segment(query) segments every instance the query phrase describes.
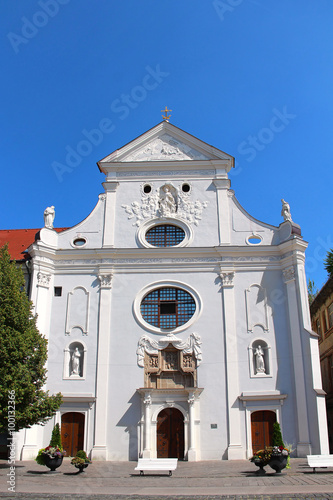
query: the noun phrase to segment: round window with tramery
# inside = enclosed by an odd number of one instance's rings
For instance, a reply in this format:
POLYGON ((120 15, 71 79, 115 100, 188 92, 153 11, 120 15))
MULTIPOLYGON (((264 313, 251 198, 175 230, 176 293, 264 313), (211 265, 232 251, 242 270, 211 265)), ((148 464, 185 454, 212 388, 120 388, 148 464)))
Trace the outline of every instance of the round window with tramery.
POLYGON ((194 298, 186 291, 180 288, 166 287, 154 290, 147 294, 141 301, 141 314, 144 320, 151 325, 163 329, 173 329, 186 323, 194 315, 196 308, 196 304, 194 298))

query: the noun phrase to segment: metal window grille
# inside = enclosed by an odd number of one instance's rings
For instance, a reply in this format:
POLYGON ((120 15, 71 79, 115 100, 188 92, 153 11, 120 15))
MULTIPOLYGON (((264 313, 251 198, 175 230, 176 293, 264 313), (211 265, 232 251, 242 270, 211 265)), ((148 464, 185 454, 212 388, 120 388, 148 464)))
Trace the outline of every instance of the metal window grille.
POLYGON ((195 311, 195 302, 192 296, 184 290, 176 288, 161 288, 151 292, 143 298, 141 305, 141 314, 146 322, 154 326, 165 329, 171 329, 182 325, 188 321, 193 315, 195 311))
POLYGON ((179 227, 174 225, 168 225, 164 224, 155 226, 148 230, 146 234, 146 241, 152 245, 156 247, 166 247, 173 246, 177 245, 182 242, 185 236, 185 232, 179 227))

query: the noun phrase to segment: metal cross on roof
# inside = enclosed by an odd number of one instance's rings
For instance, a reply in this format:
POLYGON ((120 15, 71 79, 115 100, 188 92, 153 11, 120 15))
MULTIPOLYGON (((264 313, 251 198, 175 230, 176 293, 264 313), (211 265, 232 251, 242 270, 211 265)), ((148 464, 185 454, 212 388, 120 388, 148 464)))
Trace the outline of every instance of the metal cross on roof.
POLYGON ((167 105, 164 110, 161 110, 162 113, 165 113, 165 115, 162 115, 163 120, 168 121, 170 120, 168 119, 172 116, 167 114, 169 113, 167 112, 172 112, 172 110, 169 110, 167 107, 167 105))

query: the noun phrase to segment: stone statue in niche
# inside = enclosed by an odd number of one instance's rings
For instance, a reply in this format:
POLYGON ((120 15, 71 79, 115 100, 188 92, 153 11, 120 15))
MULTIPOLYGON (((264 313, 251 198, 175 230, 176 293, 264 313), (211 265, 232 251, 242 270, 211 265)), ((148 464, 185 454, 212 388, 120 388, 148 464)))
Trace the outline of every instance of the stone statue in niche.
POLYGON ((290 210, 290 205, 283 199, 281 199, 282 205, 281 215, 283 216, 285 222, 286 221, 292 221, 290 210))
POLYGON ((53 206, 49 207, 47 207, 44 211, 44 227, 48 228, 53 229, 53 223, 55 216, 55 207, 53 206))
POLYGON ((265 373, 265 372, 264 351, 260 345, 258 345, 254 352, 255 356, 255 363, 256 373, 265 373))
POLYGON ((175 199, 173 195, 170 190, 169 186, 165 185, 161 188, 160 192, 159 209, 161 216, 169 216, 172 214, 176 213, 177 209, 177 207, 175 199))
POLYGON ((80 375, 80 360, 81 354, 78 347, 76 347, 72 355, 71 360, 71 375, 80 375))

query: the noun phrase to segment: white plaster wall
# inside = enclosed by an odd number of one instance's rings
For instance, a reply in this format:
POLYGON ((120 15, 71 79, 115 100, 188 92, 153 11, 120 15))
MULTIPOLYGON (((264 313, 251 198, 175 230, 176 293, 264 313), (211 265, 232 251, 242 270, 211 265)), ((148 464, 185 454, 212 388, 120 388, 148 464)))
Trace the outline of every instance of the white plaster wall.
MULTIPOLYGON (((108 420, 110 424, 109 445, 114 459, 128 460, 129 448, 132 455, 136 453, 136 427, 140 417, 140 397, 135 391, 144 385, 144 369, 137 366, 136 350, 139 339, 144 333, 157 340, 162 336, 145 330, 135 320, 132 309, 135 295, 146 285, 166 278, 165 273, 152 273, 150 274, 130 274, 114 276, 112 294, 112 323, 110 335, 110 374, 108 420)), ((227 445, 226 426, 226 413, 224 345, 222 325, 220 286, 215 282, 216 273, 168 273, 167 279, 180 281, 194 288, 200 295, 204 305, 201 316, 191 327, 176 335, 185 341, 193 331, 201 336, 203 360, 198 369, 198 387, 205 387, 200 399, 201 453, 202 459, 211 458, 221 459, 223 452, 227 445), (211 423, 217 423, 218 428, 213 430, 209 427, 211 423), (213 433, 214 438, 210 439, 213 433)))
POLYGON ((53 293, 53 289, 51 290, 52 300, 52 307, 50 327, 49 353, 48 362, 48 387, 51 392, 76 393, 95 393, 95 384, 98 328, 97 330, 99 299, 99 280, 95 275, 89 274, 74 275, 68 274, 56 274, 54 280, 54 286, 62 286, 62 297, 55 297, 53 293), (84 286, 89 293, 90 302, 89 313, 88 334, 83 334, 77 327, 68 334, 65 333, 68 298, 68 293, 78 286, 84 286), (85 380, 80 379, 74 380, 63 380, 63 370, 64 350, 68 344, 76 341, 83 341, 87 348, 85 363, 86 363, 86 376, 85 380))

